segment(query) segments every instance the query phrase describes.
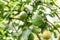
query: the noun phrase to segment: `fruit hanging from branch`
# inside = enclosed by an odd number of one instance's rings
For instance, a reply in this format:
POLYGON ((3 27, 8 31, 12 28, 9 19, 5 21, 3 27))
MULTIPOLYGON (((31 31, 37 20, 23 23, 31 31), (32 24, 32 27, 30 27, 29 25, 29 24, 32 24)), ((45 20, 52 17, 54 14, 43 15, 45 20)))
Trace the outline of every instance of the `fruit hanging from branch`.
POLYGON ((43 38, 47 39, 51 38, 51 34, 52 35, 50 31, 46 30, 45 30, 42 35, 43 37, 43 38))

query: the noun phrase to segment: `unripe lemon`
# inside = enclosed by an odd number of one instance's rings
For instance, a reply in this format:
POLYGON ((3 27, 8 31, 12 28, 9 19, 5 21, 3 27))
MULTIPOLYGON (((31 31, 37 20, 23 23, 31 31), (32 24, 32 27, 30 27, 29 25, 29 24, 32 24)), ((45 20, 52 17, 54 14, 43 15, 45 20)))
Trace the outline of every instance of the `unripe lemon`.
POLYGON ((36 26, 39 26, 43 23, 39 15, 33 15, 32 18, 32 24, 36 26))
POLYGON ((27 18, 27 16, 26 12, 22 11, 19 16, 20 16, 21 21, 22 20, 27 18))
POLYGON ((37 34, 41 33, 40 32, 40 29, 38 28, 33 28, 32 32, 33 32, 37 34))
POLYGON ((42 38, 49 39, 51 36, 51 32, 47 30, 45 30, 42 35, 44 37, 42 38))

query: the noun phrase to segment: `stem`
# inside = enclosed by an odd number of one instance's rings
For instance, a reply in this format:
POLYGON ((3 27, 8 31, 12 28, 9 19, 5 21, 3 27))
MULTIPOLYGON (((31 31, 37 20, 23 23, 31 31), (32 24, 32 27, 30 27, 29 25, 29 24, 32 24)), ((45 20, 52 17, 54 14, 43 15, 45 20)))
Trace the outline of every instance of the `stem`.
POLYGON ((37 34, 36 34, 39 40, 41 40, 40 36, 37 34))
POLYGON ((60 33, 60 32, 55 25, 48 21, 56 30, 60 33))
POLYGON ((56 13, 55 13, 57 16, 60 21, 60 18, 58 14, 56 13))
POLYGON ((51 1, 56 5, 54 6, 57 6, 60 10, 60 8, 54 1, 54 0, 51 1))
POLYGON ((18 29, 17 31, 13 23, 12 24, 13 28, 15 29, 16 33, 18 33, 18 29))
POLYGON ((13 17, 15 16, 9 18, 12 19, 16 19, 21 20, 17 17, 13 17))
POLYGON ((46 39, 43 40, 50 40, 48 39, 44 38, 46 39))
POLYGON ((60 40, 60 36, 59 35, 58 40, 60 40))

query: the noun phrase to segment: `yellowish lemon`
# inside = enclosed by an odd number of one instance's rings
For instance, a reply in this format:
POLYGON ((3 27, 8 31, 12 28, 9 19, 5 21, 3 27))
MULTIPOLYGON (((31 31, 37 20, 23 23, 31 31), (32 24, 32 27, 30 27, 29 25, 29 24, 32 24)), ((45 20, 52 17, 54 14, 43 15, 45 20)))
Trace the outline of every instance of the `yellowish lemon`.
POLYGON ((42 35, 44 37, 42 38, 49 39, 51 36, 51 32, 47 30, 45 30, 42 35))

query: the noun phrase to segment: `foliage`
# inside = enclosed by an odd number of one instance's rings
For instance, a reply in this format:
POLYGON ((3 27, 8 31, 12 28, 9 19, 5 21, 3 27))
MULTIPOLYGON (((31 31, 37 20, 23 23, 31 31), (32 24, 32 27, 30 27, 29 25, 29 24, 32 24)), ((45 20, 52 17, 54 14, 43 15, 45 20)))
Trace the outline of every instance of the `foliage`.
POLYGON ((39 37, 42 37, 44 40, 43 34, 49 35, 47 32, 47 34, 46 33, 46 31, 45 32, 45 33, 44 32, 44 30, 46 30, 49 30, 47 31, 52 33, 50 34, 51 37, 53 33, 54 35, 54 37, 57 38, 57 31, 60 35, 60 29, 59 31, 60 25, 59 24, 60 22, 58 21, 54 21, 52 24, 47 18, 47 16, 49 16, 53 18, 56 16, 57 16, 60 21, 60 19, 59 15, 60 9, 59 5, 57 5, 57 1, 55 0, 0 0, 0 40, 34 40, 35 39, 34 36, 35 33, 37 37, 39 40, 43 40, 39 37), (40 36, 38 35, 41 34, 40 36))

